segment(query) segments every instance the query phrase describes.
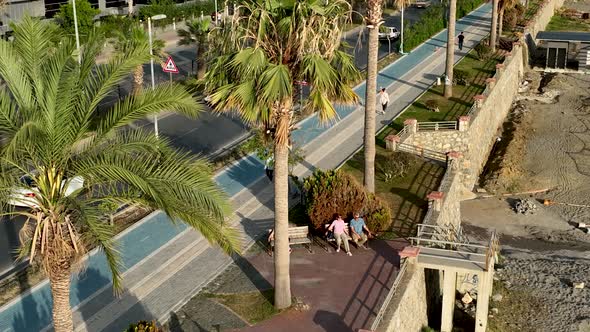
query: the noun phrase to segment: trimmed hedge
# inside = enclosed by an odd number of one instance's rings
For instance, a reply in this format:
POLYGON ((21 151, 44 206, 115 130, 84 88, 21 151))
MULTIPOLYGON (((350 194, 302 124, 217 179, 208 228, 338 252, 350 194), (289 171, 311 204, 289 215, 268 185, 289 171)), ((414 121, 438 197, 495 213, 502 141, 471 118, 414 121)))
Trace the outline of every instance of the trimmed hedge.
MULTIPOLYGON (((427 8, 422 16, 418 21, 411 25, 406 25, 404 29, 404 45, 406 49, 411 50, 416 47, 442 30, 447 27, 447 14, 446 7, 440 4, 436 4, 427 8)), ((481 5, 485 1, 481 0, 462 0, 457 2, 456 16, 457 20, 463 17, 481 5)))
POLYGON ((392 215, 390 210, 382 200, 373 194, 367 193, 361 185, 350 175, 338 170, 316 170, 312 175, 304 180, 304 189, 307 213, 312 223, 312 227, 319 232, 324 232, 324 225, 331 222, 334 218, 334 214, 340 214, 348 220, 352 217, 352 214, 359 212, 363 217, 368 227, 373 231, 380 231, 388 228, 392 221, 392 215))
MULTIPOLYGON (((149 5, 139 8, 139 18, 143 20, 148 19, 146 18, 158 14, 165 14, 168 18, 154 22, 154 26, 161 26, 171 24, 174 17, 177 23, 178 22, 184 19, 190 19, 193 15, 196 17, 200 17, 202 11, 204 16, 208 17, 215 11, 215 5, 213 1, 198 2, 192 3, 185 3, 178 6, 174 0, 150 0, 149 5)), ((223 7, 219 7, 218 10, 223 12, 223 7)))

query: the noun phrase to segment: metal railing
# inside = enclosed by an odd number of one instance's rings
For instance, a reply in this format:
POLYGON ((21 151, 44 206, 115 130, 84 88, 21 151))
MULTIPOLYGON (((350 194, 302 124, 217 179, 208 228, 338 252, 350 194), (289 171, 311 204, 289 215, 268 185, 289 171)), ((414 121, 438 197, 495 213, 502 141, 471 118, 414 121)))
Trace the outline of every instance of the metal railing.
POLYGON ((429 131, 450 130, 458 130, 458 125, 457 121, 442 121, 438 122, 418 122, 417 125, 417 130, 420 131, 429 131))
POLYGON ((402 259, 400 266, 400 270, 384 301, 379 310, 376 317, 371 326, 371 331, 376 331, 384 317, 385 313, 403 278, 407 269, 408 264, 407 259, 402 259))
POLYGON ((421 157, 437 161, 447 162, 447 158, 446 154, 441 152, 423 148, 418 146, 413 145, 404 143, 398 143, 397 150, 406 152, 421 156, 421 157))
POLYGON ((409 128, 406 124, 397 134, 397 136, 400 137, 400 141, 402 142, 409 136, 410 132, 409 128))

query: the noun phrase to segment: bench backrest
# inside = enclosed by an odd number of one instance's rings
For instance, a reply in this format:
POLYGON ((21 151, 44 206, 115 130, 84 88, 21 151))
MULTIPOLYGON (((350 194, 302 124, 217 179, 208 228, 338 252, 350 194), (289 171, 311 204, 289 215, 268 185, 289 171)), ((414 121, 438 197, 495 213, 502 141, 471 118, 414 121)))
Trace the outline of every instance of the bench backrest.
MULTIPOLYGON (((325 224, 325 228, 328 229, 330 227, 331 223, 329 224, 325 224)), ((345 227, 348 227, 349 225, 350 224, 346 222, 345 225, 345 227)))
POLYGON ((307 237, 309 234, 309 230, 308 226, 301 226, 297 227, 290 227, 288 230, 288 234, 290 238, 305 237, 307 237))

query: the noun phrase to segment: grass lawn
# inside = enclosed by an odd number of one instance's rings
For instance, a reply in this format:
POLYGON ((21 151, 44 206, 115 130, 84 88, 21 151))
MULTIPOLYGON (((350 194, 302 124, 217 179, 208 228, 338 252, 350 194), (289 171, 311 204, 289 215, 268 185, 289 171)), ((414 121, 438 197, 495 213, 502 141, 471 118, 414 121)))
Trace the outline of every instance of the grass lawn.
POLYGON ((577 18, 572 18, 565 16, 561 13, 553 16, 550 21, 546 28, 547 31, 575 31, 586 32, 590 31, 590 21, 577 18))
POLYGON ((274 298, 274 290, 270 288, 270 290, 230 294, 204 294, 208 297, 213 299, 226 306, 243 319, 252 325, 270 318, 271 317, 280 312, 274 308, 273 304, 274 298))
MULTIPOLYGON (((395 178, 389 182, 385 182, 378 165, 383 163, 386 158, 396 158, 405 152, 394 152, 388 151, 381 147, 377 147, 376 154, 376 191, 378 196, 385 200, 392 211, 393 221, 390 229, 383 232, 382 237, 390 239, 391 238, 413 236, 415 231, 415 225, 421 222, 427 210, 428 204, 426 194, 437 189, 444 174, 444 167, 413 155, 408 155, 410 165, 405 176, 395 178)), ((364 151, 360 151, 342 166, 342 170, 351 174, 361 183, 363 182, 364 156, 364 151)))
POLYGON ((385 137, 402 129, 404 121, 409 118, 416 118, 419 122, 426 121, 449 121, 456 120, 458 117, 467 113, 473 104, 473 97, 483 92, 485 88, 485 80, 494 75, 496 64, 502 62, 502 56, 498 55, 486 61, 481 61, 476 58, 474 52, 471 52, 453 68, 468 72, 470 86, 454 85, 453 92, 454 97, 449 98, 448 100, 443 97, 443 85, 432 87, 417 100, 396 119, 377 135, 377 144, 383 147, 385 146, 385 137), (435 100, 439 107, 440 112, 433 112, 427 109, 424 103, 429 100, 435 100))

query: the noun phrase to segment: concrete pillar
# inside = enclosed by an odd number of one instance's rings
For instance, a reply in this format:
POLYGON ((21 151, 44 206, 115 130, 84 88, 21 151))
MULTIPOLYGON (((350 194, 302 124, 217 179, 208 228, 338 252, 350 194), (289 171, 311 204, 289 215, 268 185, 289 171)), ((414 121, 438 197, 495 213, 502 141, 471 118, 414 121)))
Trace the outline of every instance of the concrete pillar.
POLYGON ((386 149, 390 151, 395 151, 397 150, 397 146, 401 139, 399 136, 395 135, 389 135, 385 138, 386 144, 386 149))
POLYGON ((482 107, 486 97, 483 95, 477 95, 473 97, 474 101, 474 103, 475 107, 479 109, 480 108, 482 107))
POLYGON ((461 169, 460 164, 462 156, 462 153, 457 151, 451 151, 447 153, 447 164, 454 170, 459 170, 461 169))
POLYGON ((408 133, 413 134, 417 132, 417 123, 418 123, 416 119, 407 119, 404 121, 404 125, 408 128, 408 133))
POLYGON ((495 85, 496 81, 497 80, 493 77, 491 77, 486 79, 486 83, 491 90, 495 85))
POLYGON ((500 64, 496 64, 496 72, 498 73, 502 73, 504 69, 505 65, 502 63, 498 63, 500 64))
POLYGON ((429 202, 435 211, 440 211, 442 206, 442 201, 445 193, 437 191, 433 191, 427 195, 427 198, 429 202))
POLYGON ((486 332, 489 308, 489 299, 492 293, 493 283, 493 267, 488 271, 482 271, 479 275, 477 302, 476 314, 475 321, 475 332, 486 332))
POLYGON ((451 332, 453 327, 453 317, 455 306, 456 282, 457 274, 457 270, 450 268, 444 269, 443 282, 443 296, 442 305, 441 328, 441 332, 451 332))
POLYGON ((468 130, 470 121, 470 116, 460 116, 458 120, 458 130, 462 132, 464 132, 468 130))

